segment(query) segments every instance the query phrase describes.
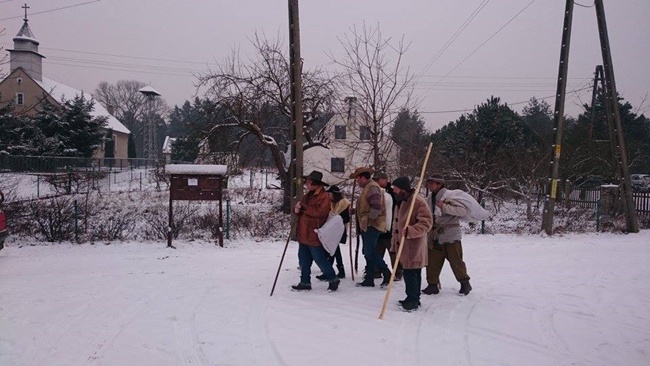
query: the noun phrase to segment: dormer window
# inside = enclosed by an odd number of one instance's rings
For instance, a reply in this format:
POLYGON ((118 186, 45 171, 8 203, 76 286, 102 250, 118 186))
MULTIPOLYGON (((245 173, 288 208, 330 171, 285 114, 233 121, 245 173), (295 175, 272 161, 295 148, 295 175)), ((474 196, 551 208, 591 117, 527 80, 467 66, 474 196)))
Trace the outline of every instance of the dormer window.
POLYGON ((22 93, 16 93, 16 96, 15 101, 16 105, 24 105, 24 94, 22 93))

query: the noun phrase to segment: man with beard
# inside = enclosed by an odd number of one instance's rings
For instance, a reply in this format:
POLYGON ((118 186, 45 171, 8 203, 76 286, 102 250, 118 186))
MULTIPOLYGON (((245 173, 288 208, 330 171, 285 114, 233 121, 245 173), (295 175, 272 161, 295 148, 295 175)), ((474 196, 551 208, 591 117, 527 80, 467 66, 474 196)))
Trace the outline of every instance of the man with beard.
POLYGON ((391 251, 397 252, 403 236, 404 237, 403 248, 399 261, 403 269, 403 276, 407 297, 399 302, 405 311, 415 311, 420 305, 421 271, 427 264, 428 259, 427 248, 427 233, 431 230, 433 222, 432 213, 424 198, 415 192, 408 177, 400 177, 393 181, 393 189, 398 202, 394 212, 392 243, 391 251), (413 204, 413 209, 409 221, 406 221, 411 204, 413 204))
POLYGON ((308 291, 312 289, 311 282, 311 266, 314 261, 321 270, 329 284, 328 291, 337 291, 340 281, 336 276, 332 264, 328 260, 328 254, 321 243, 315 230, 321 227, 327 221, 330 211, 330 199, 324 188, 327 184, 322 181, 323 173, 315 170, 308 175, 304 177, 307 192, 303 197, 294 207, 294 212, 298 217, 296 229, 296 236, 299 243, 298 257, 301 272, 299 284, 291 286, 294 291, 308 291))

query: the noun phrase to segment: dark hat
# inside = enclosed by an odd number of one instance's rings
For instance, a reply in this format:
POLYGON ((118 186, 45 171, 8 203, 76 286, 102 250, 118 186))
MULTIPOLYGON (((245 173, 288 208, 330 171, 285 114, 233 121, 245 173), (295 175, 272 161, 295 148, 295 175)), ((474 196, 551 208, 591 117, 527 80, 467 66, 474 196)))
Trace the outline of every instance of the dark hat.
POLYGON ((314 170, 307 176, 303 176, 304 179, 309 179, 313 181, 318 184, 326 186, 328 185, 322 181, 323 177, 323 173, 319 171, 315 170, 314 170))
POLYGON ((413 189, 411 185, 411 182, 409 178, 405 176, 403 176, 396 179, 392 182, 392 186, 400 189, 406 191, 410 191, 413 189))
POLYGON ((329 187, 325 189, 326 192, 333 193, 341 193, 340 188, 336 185, 330 185, 329 187))
POLYGON ((375 172, 372 178, 372 179, 377 180, 375 179, 380 179, 385 178, 383 179, 388 179, 388 175, 384 172, 375 172))
POLYGON ((372 175, 374 171, 375 170, 369 167, 358 167, 350 176, 350 178, 353 179, 358 178, 356 177, 363 173, 367 173, 370 175, 372 175))
POLYGON ((444 184, 445 184, 445 180, 443 176, 440 174, 434 174, 430 176, 425 180, 428 182, 430 181, 439 183, 444 184))

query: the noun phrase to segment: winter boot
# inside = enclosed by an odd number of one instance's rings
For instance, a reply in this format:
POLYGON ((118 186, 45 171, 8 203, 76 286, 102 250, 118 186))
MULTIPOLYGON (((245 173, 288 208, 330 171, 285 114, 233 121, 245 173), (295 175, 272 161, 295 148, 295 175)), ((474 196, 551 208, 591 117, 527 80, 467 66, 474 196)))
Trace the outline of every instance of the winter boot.
POLYGON ((391 274, 390 270, 387 267, 386 269, 382 271, 383 279, 383 280, 380 286, 381 287, 383 288, 388 286, 390 282, 391 274))
POLYGON ((468 280, 464 281, 461 281, 461 287, 459 291, 459 296, 462 295, 468 295, 472 289, 472 288, 468 280))
POLYGON ((340 283, 340 280, 337 279, 329 283, 328 290, 330 292, 338 291, 337 290, 340 283))
POLYGON ((293 285, 291 286, 294 291, 310 291, 312 288, 310 284, 306 284, 300 283, 297 285, 293 285))
POLYGON ((403 309, 408 312, 413 311, 418 309, 420 305, 420 302, 418 301, 406 301, 401 304, 403 309))
POLYGON ((438 294, 439 292, 439 288, 437 283, 433 284, 430 284, 421 292, 427 295, 438 294))
POLYGON ((364 272, 364 278, 362 282, 356 284, 357 287, 375 287, 374 280, 374 273, 371 272, 366 266, 366 270, 364 272))

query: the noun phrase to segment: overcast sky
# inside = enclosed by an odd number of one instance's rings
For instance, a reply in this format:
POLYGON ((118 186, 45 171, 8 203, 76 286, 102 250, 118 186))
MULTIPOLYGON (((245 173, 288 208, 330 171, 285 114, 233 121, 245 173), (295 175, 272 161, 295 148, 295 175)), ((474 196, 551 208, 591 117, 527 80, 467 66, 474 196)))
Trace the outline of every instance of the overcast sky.
MULTIPOLYGON (((416 91, 421 100, 419 109, 429 128, 433 130, 458 117, 463 112, 444 112, 472 109, 492 95, 499 96, 519 112, 532 95, 541 98, 552 96, 555 92, 565 0, 304 0, 300 4, 301 48, 306 67, 333 67, 325 52, 340 54, 341 47, 337 37, 343 36, 353 25, 379 24, 385 37, 405 38, 411 45, 404 62, 418 75, 416 91), (451 44, 452 37, 473 14, 473 19, 451 44)), ((244 53, 251 50, 249 40, 255 31, 262 31, 272 38, 278 35, 288 41, 288 0, 193 0, 189 1, 157 0, 31 0, 29 4, 29 24, 40 44, 40 52, 47 57, 44 61, 44 76, 92 92, 100 81, 116 82, 121 79, 134 79, 153 85, 172 107, 194 97, 194 74, 208 70, 208 66, 224 60, 235 47, 244 53)), ((648 114, 650 99, 650 0, 604 0, 618 92, 639 111, 648 114)), ((580 112, 579 104, 591 101, 589 88, 596 65, 602 63, 593 0, 580 0, 575 8, 569 67, 568 90, 585 90, 569 93, 565 113, 575 116, 580 112)), ((7 31, 0 41, 5 48, 12 48, 12 39, 21 27, 24 0, 0 0, 0 28, 7 31)), ((547 102, 553 107, 555 99, 547 98, 547 102)))

